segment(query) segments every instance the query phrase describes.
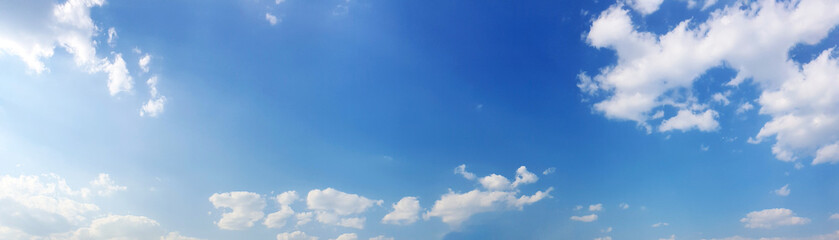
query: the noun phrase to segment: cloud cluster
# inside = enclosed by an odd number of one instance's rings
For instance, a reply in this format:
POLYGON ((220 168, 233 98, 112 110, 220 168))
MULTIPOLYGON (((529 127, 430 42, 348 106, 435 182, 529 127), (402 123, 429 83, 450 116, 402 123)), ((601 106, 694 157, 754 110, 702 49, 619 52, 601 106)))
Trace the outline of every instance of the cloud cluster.
MULTIPOLYGON (((549 197, 553 187, 543 191, 538 191, 532 195, 525 195, 519 196, 519 187, 526 184, 534 183, 539 180, 536 175, 528 171, 523 165, 516 172, 515 180, 511 182, 506 178, 497 174, 491 174, 477 180, 484 189, 477 189, 464 193, 458 193, 451 190, 436 201, 431 210, 426 212, 424 216, 427 218, 432 217, 439 217, 443 222, 448 224, 453 227, 458 227, 465 221, 475 214, 486 212, 496 211, 504 209, 517 209, 521 210, 524 206, 529 205, 549 197)), ((476 179, 476 175, 465 170, 465 165, 461 165, 455 169, 455 173, 459 174, 468 180, 472 180, 476 179)))
POLYGON ((745 223, 745 228, 774 228, 779 226, 800 225, 806 224, 810 222, 810 220, 806 218, 796 216, 794 212, 788 209, 782 208, 775 208, 773 209, 767 209, 748 213, 746 217, 741 219, 740 222, 745 223))
MULTIPOLYGON (((594 109, 611 119, 630 120, 650 131, 655 121, 661 120, 658 131, 690 130, 713 131, 719 128, 719 113, 707 102, 700 102, 693 89, 694 82, 709 69, 723 67, 737 71, 737 76, 727 82, 728 86, 738 86, 750 79, 761 93, 759 100, 761 114, 769 115, 771 119, 750 142, 756 143, 773 136, 776 141, 772 151, 779 160, 794 161, 800 156, 814 156, 813 164, 839 162, 839 98, 834 97, 839 93, 839 63, 830 55, 832 49, 825 50, 819 57, 808 63, 800 64, 790 59, 789 52, 795 45, 819 43, 839 22, 839 2, 828 0, 804 0, 782 1, 764 0, 760 1, 739 1, 713 12, 705 22, 683 21, 664 34, 639 31, 640 27, 634 24, 629 11, 621 1, 604 11, 594 20, 586 37, 587 43, 596 48, 607 48, 615 51, 618 58, 616 65, 604 67, 594 76, 580 73, 578 86, 587 96, 601 98, 594 105, 594 109)), ((660 1, 628 1, 629 6, 643 15, 654 12, 660 1)), ((729 102, 728 91, 716 95, 710 100, 724 106, 729 102)), ((742 113, 754 107, 746 101, 736 112, 742 113)), ((717 2, 706 1, 704 9, 717 2)))
POLYGON ((176 232, 168 232, 154 220, 143 216, 125 215, 109 215, 102 217, 92 217, 101 210, 89 200, 94 196, 91 189, 97 189, 98 196, 108 196, 116 192, 126 190, 126 187, 117 185, 107 174, 100 174, 97 178, 90 182, 90 186, 76 190, 70 187, 64 179, 55 174, 23 175, 16 177, 5 175, 0 178, 0 214, 0 239, 88 239, 92 240, 103 239, 150 239, 173 240, 195 240, 195 238, 185 237, 176 232))
MULTIPOLYGON (((25 63, 29 70, 37 74, 50 71, 44 62, 54 55, 57 48, 62 49, 71 55, 76 65, 83 70, 89 73, 107 73, 107 92, 112 96, 127 92, 131 92, 134 88, 134 81, 122 53, 112 51, 109 57, 99 57, 97 53, 97 38, 102 30, 94 22, 90 15, 91 8, 104 6, 106 0, 69 0, 65 1, 45 0, 34 0, 21 4, 14 2, 0 2, 0 9, 16 9, 0 15, 0 55, 8 55, 15 56, 25 63)), ((153 96, 155 100, 143 106, 144 110, 148 115, 155 116, 162 111, 162 106, 165 98, 153 96)), ((118 38, 117 30, 112 27, 107 29, 106 34, 108 47, 114 47, 118 38)), ((149 54, 140 59, 140 67, 143 71, 148 72, 149 54)))
POLYGON ((264 215, 263 210, 267 204, 260 195, 255 193, 239 191, 240 192, 217 193, 212 195, 209 200, 215 208, 221 208, 230 209, 230 211, 223 213, 222 218, 216 223, 219 228, 230 230, 239 230, 252 227, 256 221, 260 220, 264 215))

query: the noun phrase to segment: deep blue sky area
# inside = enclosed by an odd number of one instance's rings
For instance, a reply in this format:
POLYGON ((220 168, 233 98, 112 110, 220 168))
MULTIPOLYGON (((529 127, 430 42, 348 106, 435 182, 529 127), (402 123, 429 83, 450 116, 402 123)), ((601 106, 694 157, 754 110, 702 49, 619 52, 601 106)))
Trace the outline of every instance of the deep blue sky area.
MULTIPOLYGON (((697 39, 716 37, 739 45, 741 39, 709 34, 715 28, 701 25, 723 15, 738 16, 738 8, 755 11, 729 26, 747 35, 750 21, 769 9, 790 13, 815 3, 839 10, 837 3, 827 0, 794 0, 792 5, 772 5, 775 1, 646 0, 552 1, 418 1, 332 0, 131 1, 45 0, 26 2, 0 0, 0 16, 18 6, 36 12, 29 16, 0 17, 0 202, 14 203, 0 209, 0 239, 115 239, 160 239, 167 234, 205 239, 303 239, 300 234, 321 239, 562 239, 705 239, 779 237, 786 239, 839 239, 839 174, 839 154, 828 151, 839 135, 836 105, 789 97, 805 106, 775 113, 765 94, 815 82, 828 84, 808 90, 839 88, 839 63, 812 71, 824 71, 825 82, 802 67, 839 43, 839 34, 830 15, 839 11, 804 14, 823 17, 826 28, 811 45, 790 30, 789 64, 804 80, 788 80, 786 87, 771 86, 757 76, 737 85, 726 84, 751 62, 768 60, 737 52, 749 45, 730 48, 729 54, 685 53, 705 45, 685 42, 686 50, 669 52, 663 37, 687 19, 697 39), (654 77, 686 75, 704 59, 718 58, 682 86, 664 90, 642 120, 617 117, 597 106, 621 93, 646 94, 683 78, 654 77), (821 129, 796 139, 794 130, 767 136, 757 143, 759 131, 784 115, 804 117, 822 116, 795 129, 821 129), (598 46, 595 26, 609 14, 626 11, 630 28, 610 24, 607 33, 640 32, 607 40, 611 45, 598 46), (682 112, 696 114, 712 111, 714 127, 706 129, 698 122, 668 130, 663 126, 682 112), (68 32, 82 36, 82 43, 95 49, 92 63, 80 63, 65 37, 68 32), (95 205, 97 210, 77 211, 27 203, 43 198, 95 205), (383 220, 404 197, 416 197, 419 207, 405 210, 403 224, 383 220), (24 60, 41 38, 55 54, 35 56, 48 70, 39 72, 24 60), (112 72, 119 57, 131 86, 113 94, 107 87, 119 77, 112 72), (75 192, 56 189, 40 192, 21 180, 32 176, 41 184, 65 182, 75 192), (76 3, 80 19, 62 21, 54 9, 76 3), (288 206, 294 212, 272 227, 267 219, 288 206), (493 173, 510 180, 501 189, 486 185, 493 173), (634 68, 645 73, 623 79, 609 71, 634 68), (582 86, 584 76, 598 81, 598 90, 591 95, 582 86), (284 206, 278 194, 294 190, 300 199, 284 206), (785 162, 772 146, 794 151, 796 158, 785 162), (549 196, 524 204, 515 201, 546 191, 549 196), (652 51, 635 44, 637 38, 657 45, 652 51), (511 183, 530 174, 538 179, 518 185, 511 183), (648 14, 638 5, 650 1, 656 8, 648 14), (331 188, 342 193, 335 196, 316 195, 331 188), (158 224, 150 227, 134 221, 140 217, 158 224), (68 25, 89 18, 94 26, 68 25), (362 218, 362 227, 340 221, 362 218), (464 216, 463 221, 446 221, 446 216, 464 216), (110 219, 123 219, 111 225, 96 225, 110 219), (621 53, 621 45, 640 52, 621 53), (465 174, 453 170, 465 163, 465 174), (683 65, 680 59, 700 59, 683 65), (50 231, 38 226, 58 225, 50 231), (109 40, 110 27, 118 34, 109 40), (299 222, 309 212, 310 222, 299 222), (158 99, 163 106, 147 105, 158 99), (828 162, 815 163, 819 155, 828 162)), ((755 55, 785 46, 780 38, 754 38, 755 55)), ((797 25, 777 15, 779 26, 794 30, 797 25)), ((816 98, 831 102, 839 90, 816 98)))

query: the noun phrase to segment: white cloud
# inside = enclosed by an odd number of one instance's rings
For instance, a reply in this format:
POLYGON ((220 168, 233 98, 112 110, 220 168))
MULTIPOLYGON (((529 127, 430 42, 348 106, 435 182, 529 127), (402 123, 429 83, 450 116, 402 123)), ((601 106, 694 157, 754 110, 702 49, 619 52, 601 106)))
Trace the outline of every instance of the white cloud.
POLYGON ((626 203, 620 203, 619 206, 621 209, 628 209, 629 207, 630 206, 626 203))
POLYGON ((578 205, 576 206, 575 206, 574 210, 577 211, 581 210, 583 207, 582 205, 578 205))
POLYGON ((609 236, 604 236, 606 237, 602 237, 594 238, 594 240, 611 240, 613 239, 609 236))
POLYGON ((522 166, 518 168, 516 172, 515 181, 512 183, 511 188, 516 188, 521 185, 534 183, 538 181, 538 177, 537 175, 533 173, 528 171, 525 166, 522 166))
POLYGON ((664 0, 627 0, 628 4, 634 9, 643 15, 646 15, 651 14, 658 10, 663 1, 664 0))
POLYGON ((110 95, 114 96, 115 95, 121 92, 127 92, 133 89, 133 80, 129 73, 126 66, 126 62, 123 60, 122 55, 117 53, 113 57, 113 61, 109 63, 107 61, 103 66, 104 71, 108 73, 108 81, 107 85, 110 95))
POLYGON ((668 226, 669 224, 665 222, 658 222, 660 223, 656 223, 650 226, 654 227, 653 228, 663 227, 664 226, 668 226))
POLYGON ((785 185, 779 189, 772 191, 776 194, 780 196, 788 196, 790 193, 789 184, 787 184, 785 185))
POLYGON ((613 228, 611 227, 609 227, 603 230, 600 231, 604 233, 609 233, 613 231, 613 228))
POLYGON ((603 205, 601 203, 597 203, 599 204, 590 205, 588 209, 590 210, 588 211, 602 211, 603 209, 603 205))
POLYGON ((496 191, 501 191, 506 190, 511 188, 511 184, 508 179, 500 175, 495 174, 491 174, 491 175, 483 177, 484 178, 479 179, 480 184, 485 188, 489 190, 496 191))
POLYGON ((227 230, 239 230, 252 227, 256 221, 260 220, 264 215, 263 210, 266 205, 265 200, 259 194, 248 192, 241 191, 237 192, 217 193, 211 196, 209 200, 215 208, 227 208, 232 210, 223 214, 221 219, 216 223, 219 228, 227 230))
POLYGON ((714 131, 720 126, 716 120, 718 115, 716 111, 712 110, 707 110, 702 113, 682 109, 684 110, 679 110, 677 115, 669 119, 664 120, 659 128, 660 132, 675 130, 687 131, 695 128, 701 131, 714 131))
POLYGON ((730 237, 717 239, 718 238, 708 239, 711 240, 835 240, 839 239, 839 231, 837 231, 832 233, 812 236, 799 238, 792 238, 770 237, 766 237, 757 239, 737 236, 730 237))
POLYGON ((546 169, 541 173, 544 175, 548 175, 553 173, 557 170, 556 169, 555 167, 551 167, 546 169))
POLYGON ((461 175, 468 180, 472 180, 476 179, 476 175, 472 173, 465 170, 466 167, 465 164, 462 164, 454 169, 454 173, 456 174, 460 174, 461 175))
POLYGON ((269 13, 266 13, 265 16, 266 20, 271 24, 269 25, 276 25, 278 23, 279 19, 275 16, 269 13))
POLYGON ((746 217, 739 221, 745 223, 745 228, 772 228, 780 226, 797 225, 801 225, 809 223, 809 219, 796 216, 791 210, 783 208, 777 208, 773 209, 767 209, 748 213, 746 217))
POLYGON ((831 220, 839 220, 839 213, 834 213, 836 214, 832 214, 829 218, 831 220))
POLYGON ((149 72, 150 70, 149 65, 151 60, 151 56, 148 54, 146 54, 138 60, 138 65, 143 72, 149 72))
POLYGON ((312 212, 304 212, 300 213, 298 213, 294 216, 297 220, 296 226, 304 225, 311 221, 313 219, 314 215, 314 213, 312 212))
POLYGON ((108 29, 107 33, 108 37, 107 42, 110 46, 114 46, 115 42, 115 41, 118 37, 117 33, 115 29, 115 28, 112 27, 108 29))
POLYGON ((405 225, 411 224, 417 221, 419 217, 419 213, 421 209, 419 202, 416 197, 403 197, 402 199, 393 205, 393 210, 382 218, 382 223, 390 224, 405 225))
POLYGON ((829 163, 834 164, 839 162, 839 143, 835 143, 833 144, 827 145, 818 149, 816 153, 816 157, 814 159, 812 163, 814 165, 824 163, 829 163))
POLYGON ((23 175, 16 177, 5 175, 0 178, 0 206, 0 225, 4 225, 29 234, 42 235, 70 230, 74 226, 82 224, 87 220, 88 214, 100 210, 97 205, 85 201, 91 190, 84 188, 77 190, 72 189, 64 179, 54 174, 45 175, 23 175))
MULTIPOLYGON (((534 174, 528 171, 523 166, 517 169, 516 179, 512 184, 505 177, 496 174, 492 174, 478 180, 487 191, 477 189, 464 193, 456 193, 450 189, 448 193, 443 195, 441 199, 437 200, 431 210, 425 213, 425 218, 434 217, 440 217, 442 221, 455 228, 475 214, 513 208, 521 210, 523 206, 532 204, 546 198, 551 197, 549 193, 554 189, 549 187, 546 191, 539 191, 529 196, 525 195, 519 196, 518 186, 536 182, 539 178, 534 174)), ((475 179, 474 174, 465 171, 465 165, 461 165, 455 169, 455 174, 460 174, 470 180, 475 179)))
POLYGON ((741 104, 737 109, 735 113, 737 114, 741 114, 753 109, 754 107, 751 103, 747 102, 741 104))
POLYGON ((300 231, 295 231, 293 232, 281 233, 277 235, 277 240, 316 240, 319 238, 315 237, 309 236, 305 233, 300 231))
POLYGON ((299 196, 296 191, 287 191, 277 195, 276 199, 279 205, 289 205, 295 202, 300 199, 299 196))
POLYGON ((108 196, 115 192, 120 191, 126 191, 127 187, 118 185, 112 180, 110 178, 109 174, 101 173, 98 176, 98 178, 90 182, 92 187, 98 189, 97 193, 101 196, 108 196))
POLYGON ((801 65, 789 58, 789 50, 799 44, 814 44, 820 42, 839 22, 839 2, 828 0, 799 0, 794 1, 737 1, 712 13, 706 21, 695 23, 687 19, 668 32, 660 35, 638 31, 641 27, 634 25, 628 13, 621 4, 617 4, 602 13, 592 24, 586 40, 593 47, 614 49, 618 55, 617 65, 602 68, 598 75, 580 79, 581 84, 587 82, 581 90, 591 96, 607 96, 603 100, 594 104, 594 108, 609 118, 634 121, 644 127, 648 127, 651 113, 666 106, 678 108, 681 116, 695 120, 682 122, 691 124, 676 125, 673 121, 664 121, 659 129, 663 131, 674 129, 716 129, 716 110, 694 109, 697 103, 692 91, 694 81, 711 68, 728 67, 737 71, 737 76, 727 83, 731 86, 736 86, 750 79, 761 93, 759 100, 761 114, 770 116, 771 120, 763 126, 753 143, 775 136, 773 152, 778 160, 793 161, 800 156, 814 156, 818 150, 839 142, 839 99, 831 96, 839 95, 839 79, 832 77, 839 74, 839 64, 827 51, 811 62, 801 65), (705 111, 701 116, 697 111, 705 111))
POLYGON ((346 234, 342 234, 335 239, 332 240, 357 240, 358 238, 357 234, 353 233, 344 233, 346 234))
POLYGON ((729 96, 731 92, 729 91, 728 91, 724 93, 716 93, 713 95, 712 96, 712 100, 725 106, 726 106, 731 103, 730 102, 727 97, 729 96))
POLYGON ((309 192, 307 198, 307 205, 310 210, 314 210, 316 214, 316 219, 321 223, 354 228, 362 229, 366 218, 341 218, 348 215, 361 214, 374 205, 380 205, 384 202, 381 200, 373 200, 354 194, 345 193, 331 188, 321 190, 316 189, 309 192))
MULTIPOLYGON (((38 175, 13 177, 9 176, 0 177, 0 212, 0 239, 88 239, 92 240, 103 239, 139 239, 186 240, 195 239, 182 236, 176 232, 167 232, 156 221, 143 216, 121 215, 109 215, 88 221, 89 216, 100 210, 98 206, 88 202, 89 189, 73 190, 64 179, 55 174, 38 175)), ((107 174, 100 175, 98 179, 91 182, 92 187, 99 187, 114 184, 109 179, 107 174)))
POLYGON ((285 226, 287 220, 295 215, 295 213, 290 206, 283 205, 279 211, 269 214, 265 219, 263 223, 266 227, 271 228, 280 228, 285 226))
POLYGON ((591 215, 579 216, 573 216, 569 218, 574 221, 587 222, 592 222, 597 220, 598 218, 599 217, 595 214, 589 214, 591 215))
POLYGON ((705 0, 705 2, 702 8, 702 10, 705 10, 709 8, 715 4, 716 4, 717 0, 705 0))
POLYGON ((263 223, 266 227, 271 228, 280 228, 284 226, 289 218, 295 217, 295 213, 289 205, 298 200, 299 196, 297 195, 296 191, 288 191, 277 195, 275 199, 280 206, 280 210, 276 212, 269 214, 265 219, 263 223))
POLYGON ((150 90, 150 98, 147 103, 143 104, 140 114, 140 116, 156 117, 160 114, 164 112, 165 108, 166 97, 159 94, 157 87, 158 80, 158 76, 153 76, 147 80, 147 84, 150 90))
POLYGON ((379 235, 381 236, 377 236, 369 239, 370 240, 394 240, 394 238, 392 237, 387 237, 383 235, 379 235))

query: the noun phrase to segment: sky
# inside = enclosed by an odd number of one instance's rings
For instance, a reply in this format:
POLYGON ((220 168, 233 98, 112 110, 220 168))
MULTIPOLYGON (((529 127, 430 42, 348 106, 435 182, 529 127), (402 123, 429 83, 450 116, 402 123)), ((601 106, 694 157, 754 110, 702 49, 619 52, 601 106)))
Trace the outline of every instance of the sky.
POLYGON ((839 240, 839 49, 839 2, 830 0, 647 0, 523 1, 243 0, 211 1, 179 0, 0 0, 0 239, 139 239, 172 240, 213 239, 341 240, 436 239, 728 239, 839 240))

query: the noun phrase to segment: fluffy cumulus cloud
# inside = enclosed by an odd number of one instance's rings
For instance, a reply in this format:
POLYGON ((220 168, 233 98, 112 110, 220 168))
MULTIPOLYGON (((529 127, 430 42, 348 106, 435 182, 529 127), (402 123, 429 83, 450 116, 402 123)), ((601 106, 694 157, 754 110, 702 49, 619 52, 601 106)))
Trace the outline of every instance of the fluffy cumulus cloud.
POLYGON ((629 0, 628 3, 631 7, 640 13, 644 15, 647 15, 653 13, 658 10, 660 6, 663 2, 663 0, 629 0))
MULTIPOLYGON (((485 212, 490 212, 505 209, 516 209, 521 210, 524 206, 529 205, 549 197, 553 187, 543 191, 538 191, 532 195, 525 195, 519 196, 519 187, 526 184, 535 183, 538 179, 535 174, 528 171, 522 166, 516 172, 516 178, 512 183, 504 177, 500 175, 494 174, 478 179, 483 189, 477 189, 464 193, 458 193, 451 190, 436 201, 431 210, 426 212, 424 216, 427 218, 434 217, 439 217, 443 222, 448 224, 453 227, 459 227, 461 223, 469 219, 472 215, 485 212)), ((463 175, 467 179, 476 179, 473 173, 466 172, 464 164, 455 168, 455 173, 463 175)))
POLYGON ((393 210, 382 218, 382 223, 402 225, 406 225, 411 224, 417 221, 419 217, 419 213, 421 209, 420 204, 416 197, 404 197, 398 202, 393 205, 393 210))
POLYGON ((780 226, 799 225, 807 224, 811 221, 806 218, 796 216, 794 212, 788 209, 782 208, 776 208, 774 209, 767 209, 748 213, 746 217, 741 219, 740 222, 745 223, 745 228, 764 228, 768 229, 780 226))
MULTIPOLYGON (((173 240, 188 240, 196 238, 185 237, 176 232, 168 232, 154 220, 143 216, 123 215, 110 215, 92 219, 91 216, 101 211, 98 206, 89 201, 92 196, 90 188, 83 188, 76 190, 70 187, 64 179, 54 174, 13 177, 8 175, 0 177, 0 213, 0 239, 88 239, 92 240, 103 239, 150 239, 173 240)), ((108 174, 100 174, 98 178, 92 181, 90 187, 101 189, 103 185, 114 192, 124 190, 109 179, 108 174)))
POLYGON ((331 240, 357 240, 358 238, 357 234, 353 233, 346 233, 338 236, 337 238, 331 240))
POLYGON ((309 236, 305 233, 300 231, 295 231, 293 232, 281 233, 276 236, 277 240, 318 240, 318 238, 316 237, 309 236))
MULTIPOLYGON (((793 161, 802 156, 814 157, 813 164, 839 162, 839 98, 833 97, 839 94, 839 65, 827 49, 815 60, 805 63, 798 63, 790 59, 789 52, 795 45, 819 43, 839 22, 839 2, 828 0, 803 0, 783 1, 764 0, 760 1, 737 1, 714 11, 705 22, 683 21, 668 32, 661 34, 640 31, 630 16, 630 8, 642 14, 647 14, 658 6, 654 1, 629 1, 625 4, 621 1, 603 12, 594 20, 586 37, 587 43, 596 48, 607 48, 615 51, 618 59, 616 64, 602 68, 596 75, 580 74, 578 86, 587 96, 600 98, 594 104, 594 109, 609 118, 632 121, 649 130, 661 116, 660 131, 687 130, 713 131, 719 128, 717 120, 720 116, 710 102, 700 102, 693 88, 694 82, 709 69, 723 67, 735 70, 737 75, 725 84, 733 87, 751 81, 761 94, 758 100, 760 113, 771 117, 751 142, 755 143, 774 137, 773 153, 780 160, 793 161)), ((724 94, 716 97, 719 106, 724 106, 728 99, 724 94)), ((750 103, 741 105, 739 112, 746 112, 753 107, 750 103)), ((717 1, 705 1, 705 8, 713 5, 717 1)))
POLYGON ((299 199, 299 197, 296 191, 287 191, 276 196, 276 201, 280 206, 280 210, 276 212, 270 214, 265 218, 264 225, 269 228, 280 228, 286 225, 287 220, 295 216, 295 211, 289 206, 293 203, 299 199))
POLYGON ((215 208, 223 208, 231 210, 222 214, 222 218, 216 223, 219 228, 229 230, 239 230, 252 227, 256 221, 262 219, 264 215, 263 210, 266 205, 265 200, 259 194, 248 192, 241 191, 237 192, 217 193, 211 196, 209 200, 215 208))
POLYGON ((363 229, 366 218, 362 217, 347 217, 363 213, 372 206, 382 204, 383 200, 373 200, 354 194, 350 194, 339 191, 332 188, 327 188, 322 190, 316 189, 309 191, 307 198, 307 207, 315 212, 317 220, 321 223, 354 228, 363 229))

